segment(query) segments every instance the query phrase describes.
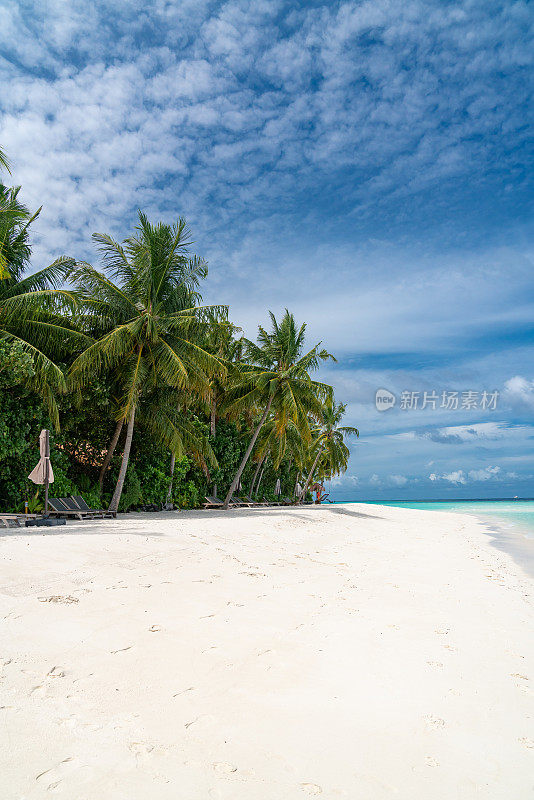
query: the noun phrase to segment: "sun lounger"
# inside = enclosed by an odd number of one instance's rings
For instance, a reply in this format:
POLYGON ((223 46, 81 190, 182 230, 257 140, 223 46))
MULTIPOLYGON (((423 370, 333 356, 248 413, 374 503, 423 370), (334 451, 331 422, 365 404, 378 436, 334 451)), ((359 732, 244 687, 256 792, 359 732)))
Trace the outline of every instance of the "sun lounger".
POLYGON ((257 505, 257 503, 249 498, 245 497, 234 497, 233 500, 238 506, 245 507, 250 507, 256 505, 257 505))
POLYGON ((215 508, 220 507, 222 506, 222 502, 214 499, 214 498, 206 496, 205 498, 205 502, 203 505, 204 508, 215 508))
POLYGON ((72 497, 63 497, 59 498, 60 502, 69 510, 76 513, 81 513, 86 515, 85 519, 86 518, 103 518, 103 512, 94 510, 90 510, 82 509, 75 503, 72 497))
POLYGON ((48 502, 49 504, 49 516, 64 516, 77 519, 82 519, 88 515, 82 513, 80 509, 74 510, 70 508, 59 498, 49 498, 48 502))
POLYGON ((245 498, 248 503, 252 506, 264 506, 268 505, 268 503, 264 501, 256 500, 252 499, 251 495, 246 495, 245 498))
MULTIPOLYGON (((206 496, 205 499, 206 502, 203 505, 204 508, 209 508, 213 509, 222 508, 225 502, 216 497, 210 496, 206 496)), ((230 503, 229 502, 229 507, 234 508, 250 506, 252 504, 247 501, 243 501, 235 498, 234 497, 230 503)))
POLYGON ((114 516, 113 512, 108 512, 101 510, 94 510, 89 508, 83 509, 74 501, 74 498, 49 498, 50 516, 64 516, 81 520, 86 519, 104 518, 104 516, 114 516))
POLYGON ((20 522, 18 515, 0 515, 0 524, 2 527, 11 528, 15 527, 17 528, 21 527, 20 522))
MULTIPOLYGON (((210 496, 206 496, 205 499, 206 502, 203 505, 204 508, 209 508, 213 509, 222 508, 224 502, 217 497, 210 496)), ((234 507, 237 505, 233 501, 229 505, 234 507)))
POLYGON ((69 499, 73 501, 77 508, 78 508, 82 511, 89 512, 95 514, 99 514, 105 517, 116 517, 116 512, 109 511, 101 509, 91 509, 83 498, 82 496, 71 496, 69 499))

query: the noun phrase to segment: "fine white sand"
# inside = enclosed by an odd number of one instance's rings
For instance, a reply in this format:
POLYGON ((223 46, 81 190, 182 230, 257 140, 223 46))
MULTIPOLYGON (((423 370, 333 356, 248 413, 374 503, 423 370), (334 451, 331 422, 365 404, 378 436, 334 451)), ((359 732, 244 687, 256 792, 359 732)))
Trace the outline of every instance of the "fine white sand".
POLYGON ((69 523, 66 528, 5 532, 0 538, 0 669, 0 797, 4 800, 31 800, 55 797, 70 800, 292 800, 319 795, 332 800, 465 800, 530 800, 534 794, 533 655, 532 612, 528 597, 531 581, 510 556, 492 547, 481 523, 462 515, 353 504, 335 507, 130 515, 114 521, 69 523))

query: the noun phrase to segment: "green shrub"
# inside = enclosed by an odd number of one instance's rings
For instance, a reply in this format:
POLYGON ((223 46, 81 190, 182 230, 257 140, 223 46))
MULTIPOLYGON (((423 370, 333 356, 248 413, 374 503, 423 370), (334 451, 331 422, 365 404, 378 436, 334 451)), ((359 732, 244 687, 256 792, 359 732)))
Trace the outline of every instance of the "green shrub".
POLYGON ((136 506, 141 502, 141 496, 142 496, 140 480, 134 465, 130 464, 127 471, 122 494, 119 506, 119 511, 127 511, 136 506))
POLYGON ((178 492, 173 492, 173 502, 180 508, 186 509, 199 507, 201 503, 201 497, 199 489, 192 480, 182 483, 178 492))

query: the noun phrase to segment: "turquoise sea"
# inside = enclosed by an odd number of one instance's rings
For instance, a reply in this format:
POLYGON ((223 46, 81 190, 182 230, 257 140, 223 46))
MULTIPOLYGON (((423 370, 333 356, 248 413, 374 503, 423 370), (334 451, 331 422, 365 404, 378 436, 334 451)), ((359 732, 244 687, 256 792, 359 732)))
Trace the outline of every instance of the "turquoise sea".
POLYGON ((486 521, 494 524, 510 533, 517 533, 534 539, 534 500, 505 500, 501 501, 485 500, 456 500, 458 501, 428 502, 381 502, 380 505, 427 510, 454 512, 472 514, 486 521))

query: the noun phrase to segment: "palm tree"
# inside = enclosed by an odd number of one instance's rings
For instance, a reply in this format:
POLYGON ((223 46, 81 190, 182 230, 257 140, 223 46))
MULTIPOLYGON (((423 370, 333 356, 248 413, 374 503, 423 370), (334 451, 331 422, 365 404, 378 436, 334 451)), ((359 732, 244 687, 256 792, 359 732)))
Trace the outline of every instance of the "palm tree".
POLYGON ((291 422, 298 427, 305 440, 310 438, 309 418, 320 418, 323 400, 332 392, 331 387, 311 379, 310 373, 318 368, 320 361, 334 357, 325 350, 319 350, 320 342, 303 356, 306 324, 297 329, 293 315, 287 309, 279 324, 273 313, 269 311, 272 328, 270 333, 260 326, 256 344, 249 340, 244 340, 245 350, 248 363, 236 366, 236 374, 228 389, 227 414, 237 417, 251 407, 256 407, 261 415, 247 449, 222 506, 227 509, 261 430, 272 409, 278 421, 279 431, 283 431, 291 422))
MULTIPOLYGON (((210 434, 214 441, 217 430, 217 421, 223 416, 222 407, 225 397, 225 388, 229 373, 233 371, 235 363, 241 359, 243 347, 242 338, 235 339, 235 334, 242 330, 229 322, 226 326, 214 326, 207 330, 202 346, 226 366, 227 372, 223 377, 215 375, 210 379, 207 401, 201 410, 209 416, 210 434)), ((217 497, 217 484, 214 480, 212 487, 212 496, 217 497)))
MULTIPOLYGON (((211 376, 225 374, 225 366, 197 343, 211 326, 225 325, 227 307, 201 307, 197 287, 208 272, 204 261, 188 255, 189 235, 183 218, 173 225, 160 223, 152 225, 141 211, 135 235, 120 244, 107 235, 95 233, 93 237, 103 255, 104 273, 85 263, 78 265, 72 277, 76 287, 75 295, 83 308, 82 324, 94 332, 93 342, 71 365, 70 376, 73 385, 82 386, 104 372, 110 372, 123 389, 117 418, 127 423, 126 439, 117 483, 109 508, 117 512, 127 470, 137 410, 142 399, 159 389, 170 388, 186 397, 192 392, 206 397, 211 376)), ((152 422, 158 433, 178 455, 182 447, 184 430, 180 431, 178 417, 154 411, 152 422)))
POLYGON ((315 453, 315 458, 300 496, 301 503, 304 498, 320 461, 324 461, 324 465, 329 475, 334 475, 346 469, 350 452, 344 441, 345 437, 350 435, 359 436, 359 431, 354 427, 338 425, 346 412, 346 405, 341 403, 336 404, 332 397, 327 399, 322 412, 320 423, 316 430, 310 450, 311 453, 315 453))
MULTIPOLYGON (((274 470, 279 471, 284 460, 289 456, 289 469, 294 463, 298 470, 303 469, 306 450, 302 434, 299 428, 292 420, 287 420, 282 426, 275 415, 265 422, 258 436, 254 454, 257 461, 257 466, 251 486, 250 494, 252 498, 253 488, 261 468, 265 465, 266 459, 270 456, 274 470)), ((262 471, 255 490, 257 494, 261 480, 262 471)))
POLYGON ((66 359, 73 350, 82 347, 86 339, 65 316, 66 311, 72 311, 75 299, 69 292, 58 288, 63 282, 67 271, 74 266, 74 259, 63 256, 47 267, 25 277, 24 272, 30 259, 29 227, 39 214, 40 209, 32 215, 18 199, 19 187, 7 188, 0 184, 0 310, 0 338, 19 342, 32 359, 34 373, 29 386, 43 397, 54 425, 58 428, 59 420, 55 396, 66 389, 64 376, 60 368, 53 362, 66 359))
MULTIPOLYGON (((234 335, 242 330, 229 322, 226 326, 215 325, 208 329, 202 345, 209 352, 227 367, 227 370, 232 371, 232 365, 241 359, 243 347, 242 338, 236 339, 234 335)), ((207 410, 210 418, 210 433, 212 437, 216 437, 216 426, 220 413, 221 406, 224 400, 226 382, 228 373, 223 378, 214 375, 210 380, 210 385, 207 410)))
POLYGON ((104 459, 100 468, 98 480, 99 493, 102 494, 102 491, 106 473, 111 463, 124 425, 124 421, 120 416, 119 410, 120 400, 118 396, 119 392, 117 391, 118 387, 114 387, 115 391, 111 393, 110 403, 113 417, 115 424, 114 432, 108 445, 104 459), (115 418, 119 416, 118 420, 115 418))

